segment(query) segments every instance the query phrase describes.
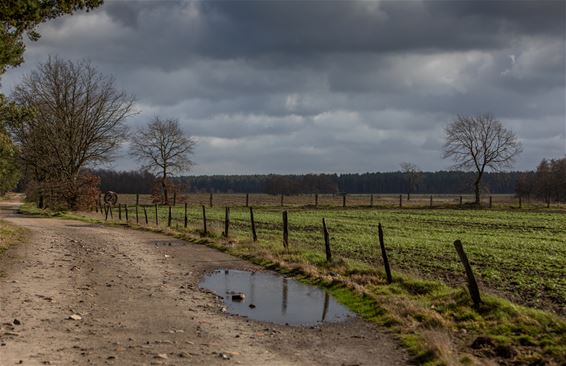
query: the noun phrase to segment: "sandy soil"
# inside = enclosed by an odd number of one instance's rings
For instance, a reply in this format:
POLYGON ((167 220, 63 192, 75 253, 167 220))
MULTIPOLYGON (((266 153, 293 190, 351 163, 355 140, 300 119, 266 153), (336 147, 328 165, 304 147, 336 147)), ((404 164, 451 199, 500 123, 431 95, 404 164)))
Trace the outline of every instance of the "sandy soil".
POLYGON ((406 365, 407 357, 393 337, 374 325, 358 320, 312 328, 283 326, 253 321, 223 313, 221 301, 215 296, 200 290, 197 284, 204 272, 219 268, 259 269, 246 262, 209 248, 180 241, 163 235, 55 219, 25 217, 17 215, 4 202, 0 217, 28 229, 31 233, 25 243, 12 247, 0 259, 0 365, 51 365, 88 364, 139 365, 146 364, 197 365, 406 365))

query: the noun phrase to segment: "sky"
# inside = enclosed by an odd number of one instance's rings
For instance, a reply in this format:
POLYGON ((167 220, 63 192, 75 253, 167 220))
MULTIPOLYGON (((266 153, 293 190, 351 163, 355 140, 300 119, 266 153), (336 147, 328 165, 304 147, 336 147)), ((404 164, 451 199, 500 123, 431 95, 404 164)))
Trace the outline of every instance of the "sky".
MULTIPOLYGON (((566 153, 566 1, 525 0, 439 0, 351 1, 333 0, 119 1, 107 1, 97 10, 56 19, 39 26, 40 41, 28 42, 24 64, 7 72, 2 78, 2 92, 9 94, 25 74, 52 55, 71 60, 89 59, 102 73, 114 75, 117 86, 135 96, 138 114, 127 121, 132 131, 156 117, 178 119, 184 132, 197 139, 191 174, 348 173, 400 170, 400 162, 412 162, 425 171, 450 169, 451 161, 442 159, 444 128, 459 114, 491 113, 520 138, 524 152, 516 159, 515 170, 533 170, 542 158, 562 158, 566 153)), ((124 170, 139 168, 127 154, 127 142, 110 168, 124 170)))

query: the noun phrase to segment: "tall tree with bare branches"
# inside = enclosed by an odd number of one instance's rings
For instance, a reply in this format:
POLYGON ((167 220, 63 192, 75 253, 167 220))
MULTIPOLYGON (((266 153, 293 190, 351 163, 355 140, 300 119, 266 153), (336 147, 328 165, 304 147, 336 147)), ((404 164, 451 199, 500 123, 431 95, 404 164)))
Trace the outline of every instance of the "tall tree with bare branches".
POLYGON ((39 65, 38 69, 25 76, 13 93, 12 98, 23 110, 29 111, 10 121, 10 128, 12 135, 20 150, 20 157, 27 169, 38 182, 55 182, 62 187, 64 197, 69 208, 74 209, 77 205, 79 186, 79 175, 84 168, 112 160, 113 154, 126 137, 125 120, 134 113, 133 104, 135 100, 124 92, 116 89, 113 78, 103 75, 87 61, 76 62, 66 61, 56 58, 50 58, 47 62, 39 65))
POLYGON ((466 116, 460 115, 450 124, 445 128, 446 140, 443 150, 443 157, 452 159, 455 163, 453 167, 457 169, 469 170, 477 172, 474 183, 475 197, 475 204, 480 205, 480 187, 483 174, 487 169, 497 171, 512 167, 515 158, 522 150, 521 144, 513 132, 503 126, 501 122, 488 113, 472 116, 466 116))
POLYGON ((148 125, 139 129, 132 137, 130 148, 130 155, 138 161, 142 163, 142 168, 160 176, 160 180, 163 193, 163 202, 167 204, 169 202, 168 191, 168 179, 171 175, 188 171, 194 163, 190 158, 193 152, 195 141, 191 136, 185 134, 180 127, 177 119, 167 119, 163 120, 156 116, 148 125))
POLYGON ((402 162, 400 165, 402 173, 404 174, 407 184, 407 199, 410 200, 411 193, 413 193, 416 189, 420 180, 422 179, 422 173, 418 166, 413 163, 409 162, 402 162))

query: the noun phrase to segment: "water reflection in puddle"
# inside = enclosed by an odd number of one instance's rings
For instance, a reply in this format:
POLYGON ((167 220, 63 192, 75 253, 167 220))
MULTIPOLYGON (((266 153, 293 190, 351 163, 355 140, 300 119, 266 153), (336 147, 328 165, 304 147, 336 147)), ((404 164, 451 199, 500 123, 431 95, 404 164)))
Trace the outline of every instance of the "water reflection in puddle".
POLYGON ((297 325, 313 325, 318 323, 342 321, 355 315, 341 304, 337 303, 333 297, 321 289, 303 284, 298 281, 267 272, 252 272, 236 270, 227 270, 221 269, 204 276, 199 285, 202 288, 212 291, 223 298, 229 313, 248 317, 257 320, 282 324, 297 325))

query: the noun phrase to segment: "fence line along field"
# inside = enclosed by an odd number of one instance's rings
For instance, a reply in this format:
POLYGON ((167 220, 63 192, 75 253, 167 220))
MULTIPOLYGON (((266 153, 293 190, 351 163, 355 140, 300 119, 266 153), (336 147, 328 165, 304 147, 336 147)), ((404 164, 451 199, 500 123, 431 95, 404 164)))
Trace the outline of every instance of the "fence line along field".
MULTIPOLYGON (((400 207, 407 208, 455 208, 464 207, 474 201, 473 195, 438 194, 411 194, 408 198, 407 194, 315 194, 287 195, 275 195, 256 193, 247 194, 243 193, 234 194, 228 193, 212 193, 212 206, 232 207, 243 206, 278 206, 282 206, 315 207, 368 207, 396 208, 400 207)), ((496 194, 482 196, 482 206, 486 208, 559 208, 561 204, 554 204, 550 205, 541 201, 520 199, 510 194, 496 194)), ((179 195, 175 200, 175 204, 186 203, 190 205, 205 205, 209 207, 211 202, 211 193, 192 193, 179 195)), ((154 204, 151 195, 119 194, 121 204, 135 205, 137 196, 139 204, 154 204)))
MULTIPOLYGON (((289 254, 316 263, 324 263, 325 258, 321 219, 325 218, 329 233, 333 256, 350 262, 352 269, 357 265, 383 268, 377 236, 377 223, 382 223, 390 262, 394 272, 401 272, 454 285, 463 283, 462 268, 452 243, 456 238, 463 242, 482 289, 504 296, 515 302, 566 315, 566 234, 563 229, 566 217, 561 210, 473 210, 406 208, 381 209, 366 207, 323 206, 319 196, 319 207, 299 206, 306 198, 302 196, 290 197, 286 207, 277 207, 280 202, 267 206, 274 198, 267 196, 255 196, 254 216, 258 239, 258 250, 283 251, 282 226, 282 211, 288 211, 289 235, 289 254), (258 204, 259 198, 265 199, 264 206, 258 204)), ((190 195, 188 204, 188 227, 184 228, 184 203, 171 208, 171 226, 181 231, 199 232, 203 230, 203 217, 202 206, 205 206, 209 235, 220 236, 225 229, 225 206, 231 206, 229 237, 241 241, 252 241, 249 208, 242 206, 240 201, 246 195, 214 195, 224 201, 213 201, 213 208, 209 207, 209 195, 200 195, 197 199, 190 195)), ((158 226, 168 226, 169 207, 158 206, 158 226)), ((149 225, 156 225, 154 206, 146 209, 149 225)), ((129 220, 135 222, 135 207, 128 203, 129 220)), ((138 213, 140 225, 145 225, 144 213, 141 206, 138 213)), ((119 200, 124 204, 124 198, 131 201, 132 196, 121 195, 119 200)), ((118 220, 117 208, 115 206, 112 218, 118 220)), ((121 218, 125 221, 125 211, 121 218)))

